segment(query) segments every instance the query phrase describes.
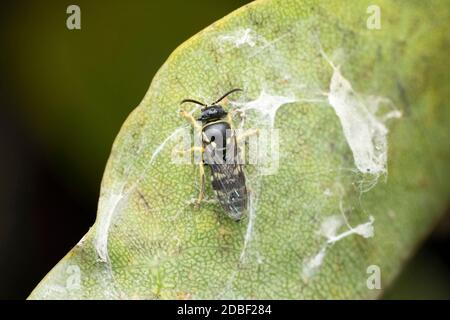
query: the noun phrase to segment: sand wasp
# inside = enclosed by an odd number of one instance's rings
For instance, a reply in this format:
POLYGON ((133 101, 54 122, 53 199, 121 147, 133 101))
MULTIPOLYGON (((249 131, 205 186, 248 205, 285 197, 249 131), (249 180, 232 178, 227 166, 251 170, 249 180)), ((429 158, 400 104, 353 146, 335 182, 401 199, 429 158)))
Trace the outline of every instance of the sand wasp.
POLYGON ((248 205, 248 193, 246 184, 246 180, 240 155, 239 142, 251 135, 259 133, 257 129, 249 130, 243 133, 239 136, 235 135, 231 113, 225 111, 219 103, 229 95, 235 92, 243 90, 237 88, 229 91, 211 104, 207 104, 191 99, 183 99, 180 104, 189 103, 193 103, 202 106, 200 117, 196 119, 184 109, 180 111, 181 116, 188 120, 202 137, 202 147, 193 147, 189 150, 181 151, 182 153, 200 151, 202 155, 199 167, 200 193, 196 202, 197 206, 201 203, 205 192, 205 165, 209 166, 211 170, 211 184, 219 202, 228 216, 235 220, 240 220, 245 213, 248 205))

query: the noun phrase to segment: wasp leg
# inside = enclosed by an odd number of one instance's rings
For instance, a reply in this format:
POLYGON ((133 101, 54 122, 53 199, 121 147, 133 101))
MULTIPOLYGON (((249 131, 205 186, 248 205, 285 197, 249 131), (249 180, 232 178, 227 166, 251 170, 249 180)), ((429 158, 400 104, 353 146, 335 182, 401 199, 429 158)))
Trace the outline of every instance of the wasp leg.
POLYGON ((201 162, 199 164, 199 178, 200 190, 198 198, 196 203, 195 206, 197 208, 199 207, 201 202, 202 202, 205 192, 205 175, 204 164, 205 163, 201 162))
MULTIPOLYGON (((203 161, 199 161, 199 180, 200 190, 199 195, 195 203, 195 207, 198 208, 204 197, 205 191, 205 174, 204 165, 203 161)), ((204 149, 203 147, 191 147, 190 149, 186 150, 175 150, 175 153, 179 154, 183 154, 197 152, 201 152, 203 155, 204 149)))
POLYGON ((176 154, 183 155, 189 153, 199 152, 203 153, 204 152, 204 148, 202 147, 191 147, 190 149, 184 150, 174 150, 175 155, 176 154))
POLYGON ((226 120, 230 126, 230 129, 233 130, 234 130, 234 127, 232 118, 232 114, 230 111, 227 115, 227 119, 226 120))
MULTIPOLYGON (((184 118, 189 122, 190 122, 194 129, 198 132, 202 134, 202 140, 207 143, 210 142, 206 136, 202 131, 202 127, 200 123, 190 114, 184 110, 180 110, 180 115, 184 118)), ((204 165, 203 161, 199 161, 199 178, 200 190, 199 195, 196 202, 196 208, 198 208, 204 196, 205 192, 205 174, 204 165)), ((175 152, 182 154, 200 151, 203 155, 204 149, 203 147, 193 147, 187 150, 179 150, 175 152)))
POLYGON ((260 130, 258 129, 250 129, 237 136, 236 135, 236 140, 238 144, 245 140, 247 138, 254 135, 259 135, 260 130))
POLYGON ((235 109, 229 112, 228 111, 227 118, 227 122, 231 124, 233 123, 233 118, 235 114, 239 115, 240 119, 241 117, 241 122, 246 117, 245 113, 246 112, 239 109, 235 109))
POLYGON ((240 109, 234 109, 229 113, 231 117, 235 115, 236 114, 238 114, 241 118, 245 118, 246 116, 245 111, 244 111, 240 109))
POLYGON ((184 118, 189 122, 191 123, 191 124, 194 128, 196 130, 199 132, 203 131, 202 130, 202 128, 198 121, 190 114, 186 111, 184 110, 180 110, 180 115, 184 118))
POLYGON ((234 114, 240 114, 238 115, 242 118, 241 119, 245 117, 245 115, 244 111, 237 109, 234 110, 230 112, 228 112, 226 120, 229 124, 230 125, 230 129, 234 130, 235 129, 234 127, 233 118, 234 114))
MULTIPOLYGON (((190 114, 184 110, 180 110, 180 115, 187 120, 187 121, 191 123, 191 124, 197 132, 201 134, 202 140, 207 143, 209 143, 211 142, 202 130, 202 126, 199 121, 198 121, 190 114)), ((191 151, 195 151, 197 150, 193 150, 191 151)), ((195 149, 196 147, 192 148, 195 149)), ((201 150, 202 152, 204 151, 202 150, 201 150)))

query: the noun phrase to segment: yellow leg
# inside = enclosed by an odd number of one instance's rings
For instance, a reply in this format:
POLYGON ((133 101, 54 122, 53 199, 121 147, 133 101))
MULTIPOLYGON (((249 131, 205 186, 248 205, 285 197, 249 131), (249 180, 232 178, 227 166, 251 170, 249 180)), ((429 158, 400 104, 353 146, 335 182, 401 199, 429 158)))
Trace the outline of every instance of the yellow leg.
POLYGON ((236 136, 236 140, 238 144, 244 140, 248 137, 255 135, 258 135, 260 130, 258 129, 250 129, 240 134, 242 135, 236 136))
MULTIPOLYGON (((200 161, 199 166, 199 180, 200 190, 198 198, 195 206, 198 208, 204 196, 205 190, 205 173, 203 161, 200 161)), ((202 133, 202 127, 196 119, 190 114, 184 110, 181 110, 180 113, 181 116, 191 123, 195 130, 202 134, 203 141, 208 141, 207 137, 202 133)), ((181 150, 175 151, 179 154, 191 153, 193 152, 200 151, 203 155, 204 149, 203 147, 193 147, 187 150, 181 150)))
POLYGON ((202 128, 198 121, 190 114, 186 111, 185 110, 181 110, 180 113, 180 115, 184 118, 189 122, 190 122, 194 129, 200 132, 202 131, 202 128))
POLYGON ((229 112, 230 116, 235 114, 239 114, 240 117, 243 118, 246 116, 245 113, 245 111, 238 109, 233 109, 233 110, 229 112))
POLYGON ((231 131, 232 130, 234 130, 234 124, 233 126, 232 115, 230 111, 227 115, 227 122, 229 123, 231 131))
POLYGON ((205 191, 205 175, 204 166, 203 162, 200 162, 199 165, 199 178, 200 190, 198 198, 195 206, 198 208, 200 204, 203 199, 205 191))
POLYGON ((189 153, 199 152, 203 153, 204 152, 204 148, 202 147, 191 147, 190 149, 186 150, 177 150, 173 151, 177 154, 182 155, 189 153))
MULTIPOLYGON (((205 173, 203 161, 199 161, 199 178, 200 192, 197 200, 195 205, 197 208, 200 204, 204 196, 205 188, 205 173)), ((191 147, 190 149, 186 150, 176 150, 175 153, 178 154, 183 154, 183 155, 187 153, 200 152, 203 154, 205 148, 201 147, 191 147)))

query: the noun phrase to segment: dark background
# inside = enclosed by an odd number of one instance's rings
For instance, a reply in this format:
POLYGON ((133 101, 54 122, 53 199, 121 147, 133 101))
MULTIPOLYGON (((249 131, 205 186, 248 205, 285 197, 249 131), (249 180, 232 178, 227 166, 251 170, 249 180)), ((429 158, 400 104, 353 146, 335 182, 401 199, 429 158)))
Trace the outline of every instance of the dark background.
MULTIPOLYGON (((101 178, 113 140, 126 117, 142 99, 155 73, 169 55, 177 46, 208 25, 248 2, 243 0, 141 1, 41 1, 1 2, 0 17, 0 275, 0 299, 24 299, 45 275, 81 238, 94 222, 101 178), (71 3, 81 7, 81 30, 67 30, 66 25, 66 9, 71 3)), ((387 291, 386 298, 450 298, 450 260, 448 252, 450 225, 448 215, 413 258, 392 288, 387 291)))

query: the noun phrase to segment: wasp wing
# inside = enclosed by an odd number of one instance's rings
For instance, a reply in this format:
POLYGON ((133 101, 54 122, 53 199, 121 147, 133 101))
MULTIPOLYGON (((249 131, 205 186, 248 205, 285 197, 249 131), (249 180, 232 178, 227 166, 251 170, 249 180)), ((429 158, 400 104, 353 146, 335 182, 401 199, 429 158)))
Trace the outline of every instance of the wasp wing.
POLYGON ((226 153, 225 151, 226 156, 222 156, 224 152, 217 152, 222 150, 217 150, 210 144, 206 147, 204 155, 206 163, 210 166, 211 170, 212 187, 216 194, 220 203, 229 216, 237 220, 241 218, 247 207, 247 192, 245 176, 242 165, 239 160, 239 154, 235 136, 231 136, 227 144, 226 153))

